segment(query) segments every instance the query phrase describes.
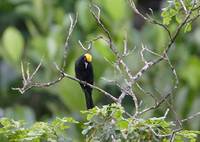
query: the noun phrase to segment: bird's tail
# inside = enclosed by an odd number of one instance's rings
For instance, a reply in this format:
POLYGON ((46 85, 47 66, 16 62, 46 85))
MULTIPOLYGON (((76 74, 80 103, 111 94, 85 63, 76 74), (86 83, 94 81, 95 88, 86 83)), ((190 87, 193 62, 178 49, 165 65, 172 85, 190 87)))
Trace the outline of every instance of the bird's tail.
POLYGON ((85 96, 86 101, 87 109, 90 109, 94 107, 92 96, 92 92, 87 90, 84 90, 85 96))

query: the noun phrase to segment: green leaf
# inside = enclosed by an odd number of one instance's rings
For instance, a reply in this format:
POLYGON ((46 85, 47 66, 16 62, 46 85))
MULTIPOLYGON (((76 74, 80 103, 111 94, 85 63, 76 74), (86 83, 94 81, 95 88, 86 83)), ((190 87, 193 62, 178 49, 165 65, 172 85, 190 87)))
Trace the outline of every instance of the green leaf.
POLYGON ((16 28, 12 27, 8 27, 3 34, 2 41, 3 39, 3 45, 9 56, 14 62, 18 62, 21 58, 22 53, 24 45, 24 40, 22 35, 16 28))
POLYGON ((63 118, 57 118, 53 121, 52 122, 52 126, 55 127, 59 128, 60 130, 64 130, 70 127, 66 124, 69 123, 79 123, 79 122, 70 117, 65 117, 63 118))
POLYGON ((190 32, 192 28, 192 27, 191 23, 187 23, 184 29, 185 34, 186 32, 190 32))
POLYGON ((177 135, 181 135, 183 137, 188 139, 189 140, 191 141, 189 142, 196 142, 196 139, 197 137, 200 133, 200 131, 187 130, 183 130, 179 132, 178 131, 177 135))
POLYGON ((168 17, 169 17, 169 13, 167 9, 165 10, 161 13, 161 15, 163 18, 168 17))
POLYGON ((174 9, 170 9, 170 11, 169 12, 171 17, 177 14, 177 11, 174 9))
POLYGON ((171 21, 171 17, 167 17, 163 19, 163 24, 165 25, 169 25, 171 21))
POLYGON ((121 129, 127 129, 128 127, 129 122, 125 120, 122 120, 118 121, 116 125, 121 129))
POLYGON ((182 19, 180 15, 176 15, 175 18, 177 23, 180 24, 182 21, 182 19))
POLYGON ((175 1, 174 5, 175 3, 175 9, 178 10, 181 8, 181 4, 180 1, 176 0, 175 1))

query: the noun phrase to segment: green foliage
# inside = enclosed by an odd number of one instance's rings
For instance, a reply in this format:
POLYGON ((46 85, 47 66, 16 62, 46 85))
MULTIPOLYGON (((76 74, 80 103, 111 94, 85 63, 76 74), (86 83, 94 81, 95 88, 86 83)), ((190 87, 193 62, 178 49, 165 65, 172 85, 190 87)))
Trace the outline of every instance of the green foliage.
MULTIPOLYGON (((116 140, 117 142, 126 141, 154 141, 152 142, 158 141, 158 142, 162 141, 164 142, 169 140, 172 133, 174 131, 173 128, 174 127, 172 123, 165 120, 165 117, 152 118, 148 119, 144 119, 128 118, 124 117, 125 113, 124 109, 119 105, 115 104, 111 104, 111 105, 104 106, 100 109, 101 108, 96 107, 91 110, 82 112, 87 115, 87 119, 88 121, 83 125, 85 126, 83 132, 82 130, 82 134, 86 136, 87 141, 98 141, 102 142, 107 141, 111 141, 116 140)), ((200 131, 181 130, 176 133, 175 138, 175 142, 184 141, 184 140, 195 141, 197 140, 197 135, 200 134, 200 131)))
MULTIPOLYGON (((108 142, 114 140, 118 142, 125 141, 151 141, 158 142, 162 141, 165 142, 169 140, 171 135, 173 131, 174 123, 166 121, 164 117, 146 119, 140 119, 125 117, 125 113, 124 109, 121 105, 115 104, 107 105, 100 108, 96 107, 90 110, 81 112, 86 115, 87 120, 84 124, 84 128, 82 132, 83 135, 86 136, 86 141, 95 141, 102 142, 106 141, 108 142)), ((19 141, 36 142, 46 141, 50 142, 65 141, 70 139, 70 137, 65 135, 66 131, 70 126, 69 124, 75 124, 80 123, 72 118, 63 117, 65 118, 57 118, 50 123, 44 122, 36 122, 31 126, 27 126, 25 122, 21 121, 14 121, 13 119, 5 118, 0 118, 0 141, 3 142, 21 142, 19 141)), ((180 130, 175 133, 175 142, 187 140, 191 142, 196 142, 197 137, 200 133, 200 131, 186 130, 180 130)))
POLYGON ((172 23, 172 20, 174 17, 175 21, 176 22, 179 24, 182 22, 183 14, 184 13, 180 12, 182 8, 182 6, 180 2, 181 1, 176 0, 172 1, 168 0, 168 2, 167 0, 168 4, 165 8, 164 7, 161 15, 163 18, 163 24, 168 25, 171 23, 172 23))
POLYGON ((67 118, 66 117, 62 118, 57 118, 50 123, 42 122, 37 122, 35 123, 31 126, 30 127, 26 126, 24 122, 20 121, 15 121, 11 119, 7 118, 1 118, 0 121, 0 141, 3 142, 18 142, 22 141, 31 142, 38 142, 42 141, 55 142, 62 138, 63 137, 63 133, 66 133, 65 129, 69 128, 69 124, 72 123, 78 123, 78 122, 71 118, 67 118))
POLYGON ((24 40, 21 33, 15 28, 13 27, 8 27, 5 31, 2 38, 3 42, 3 45, 6 52, 11 60, 16 63, 17 62, 18 64, 21 59, 21 56, 23 51, 24 45, 24 40))
MULTIPOLYGON (((69 126, 57 119, 50 123, 39 122, 32 125, 33 121, 47 121, 55 116, 76 116, 77 119, 83 117, 78 113, 80 109, 85 109, 84 95, 82 93, 78 83, 67 79, 50 88, 36 89, 32 89, 22 96, 16 91, 12 91, 11 88, 16 87, 21 87, 20 60, 22 59, 25 64, 29 62, 30 72, 35 69, 43 56, 43 60, 41 68, 34 78, 36 82, 47 82, 58 77, 53 64, 55 62, 59 64, 63 56, 63 48, 69 23, 69 14, 78 12, 78 22, 70 40, 68 54, 66 72, 72 75, 74 74, 74 61, 83 53, 78 46, 77 41, 81 40, 86 47, 85 41, 90 40, 99 35, 105 34, 97 26, 89 10, 90 0, 1 0, 0 5, 0 116, 8 117, 6 121, 10 123, 11 128, 0 126, 1 131, 0 136, 2 142, 8 140, 8 136, 33 139, 46 138, 47 134, 52 140, 57 140, 52 128, 56 129, 59 136, 66 138, 66 135, 62 134, 63 130, 69 126), (26 120, 26 123, 11 120, 26 120), (27 136, 28 131, 32 137, 27 136), (17 127, 19 123, 22 127, 17 127)), ((110 31, 118 51, 122 49, 125 32, 127 32, 128 44, 128 50, 138 47, 128 57, 124 59, 130 68, 132 73, 136 73, 143 65, 139 56, 142 42, 150 49, 158 53, 162 52, 168 41, 167 35, 163 29, 151 24, 146 23, 139 32, 133 28, 133 20, 136 20, 126 1, 120 0, 93 0, 101 9, 101 15, 103 22, 110 31)), ((198 111, 199 111, 200 103, 199 93, 200 89, 200 60, 199 56, 200 52, 200 22, 188 23, 185 27, 184 32, 192 31, 187 35, 181 31, 177 40, 169 55, 173 65, 177 71, 180 83, 174 95, 175 99, 174 105, 178 114, 182 119, 198 111)), ((149 125, 154 127, 155 131, 159 131, 159 134, 167 134, 171 129, 169 123, 162 119, 132 120, 129 118, 124 117, 124 110, 119 106, 112 106, 112 109, 107 106, 100 108, 96 108, 86 113, 88 118, 83 133, 88 139, 93 135, 97 138, 102 138, 110 141, 110 134, 125 141, 129 136, 134 139, 138 140, 140 135, 145 136, 140 140, 159 140, 148 127, 149 125), (167 131, 165 132, 156 127, 161 125, 167 131), (106 112, 110 109, 110 114, 106 112), (104 129, 106 133, 102 133, 104 129)), ((117 96, 119 91, 113 86, 107 89, 108 83, 100 78, 120 78, 118 72, 114 72, 111 64, 105 61, 105 58, 111 62, 115 59, 112 53, 104 41, 100 40, 95 43, 91 51, 94 60, 95 84, 117 96)), ((151 92, 159 97, 171 88, 171 72, 168 71, 165 63, 163 63, 149 70, 139 82, 146 91, 151 92), (161 92, 159 95, 157 91, 161 92)), ((162 12, 163 23, 172 31, 182 22, 186 14, 183 9, 179 0, 171 0, 171 3, 166 3, 165 7, 162 12)), ((143 101, 142 107, 147 107, 155 104, 151 97, 145 95, 136 89, 135 92, 138 98, 143 101)), ((81 141, 82 137, 80 133, 82 129, 78 126, 70 128, 70 136, 77 141, 81 141)), ((176 141, 182 141, 184 135, 188 137, 192 137, 196 136, 196 132, 184 130, 176 134, 176 141)), ((199 130, 200 126, 199 118, 183 125, 184 128, 195 130, 199 130)), ((110 103, 94 90, 93 95, 96 104, 99 105, 110 103)), ((163 108, 146 113, 144 117, 160 116, 166 106, 163 105, 163 108)), ((191 0, 183 0, 188 11, 191 7, 191 0)), ((127 99, 123 105, 127 108, 132 108, 132 104, 127 99)), ((192 17, 196 15, 199 11, 194 11, 192 17)), ((170 114, 168 119, 173 119, 170 114)), ((163 141, 168 141, 168 139, 163 138, 163 141)), ((149 56, 144 55, 147 60, 149 56)))
MULTIPOLYGON (((184 20, 185 15, 187 15, 190 10, 195 8, 194 1, 190 0, 183 0, 184 6, 183 8, 183 6, 179 0, 173 0, 175 1, 168 0, 168 4, 165 8, 164 7, 162 12, 161 15, 163 19, 163 24, 167 25, 171 25, 176 23, 177 24, 181 24, 184 20)), ((188 32, 191 31, 192 27, 192 23, 190 22, 188 22, 185 27, 184 30, 184 32, 188 32)), ((194 11, 196 10, 192 11, 192 16, 190 17, 196 16, 198 13, 197 9, 196 11, 194 11)))

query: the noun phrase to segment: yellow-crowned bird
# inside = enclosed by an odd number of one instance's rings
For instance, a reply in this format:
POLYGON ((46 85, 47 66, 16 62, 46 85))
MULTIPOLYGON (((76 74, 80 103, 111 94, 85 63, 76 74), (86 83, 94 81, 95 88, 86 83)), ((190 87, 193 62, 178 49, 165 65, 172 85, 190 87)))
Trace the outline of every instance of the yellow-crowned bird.
MULTIPOLYGON (((88 53, 87 53, 83 55, 77 59, 75 65, 75 69, 76 77, 81 80, 84 81, 85 81, 90 84, 93 84, 93 69, 91 61, 92 63, 92 55, 88 53)), ((85 94, 86 103, 87 107, 87 109, 90 109, 94 107, 92 96, 92 88, 90 86, 86 85, 80 83, 80 85, 85 94)))

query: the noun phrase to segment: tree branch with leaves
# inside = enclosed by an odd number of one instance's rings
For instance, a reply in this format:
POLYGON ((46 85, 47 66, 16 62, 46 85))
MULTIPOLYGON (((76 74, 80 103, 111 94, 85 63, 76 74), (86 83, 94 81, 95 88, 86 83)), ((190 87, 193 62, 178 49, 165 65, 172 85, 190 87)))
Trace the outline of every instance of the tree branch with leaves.
POLYGON ((135 138, 142 141, 146 140, 151 141, 168 140, 171 142, 175 141, 181 138, 195 139, 196 135, 200 133, 199 131, 187 131, 182 129, 182 123, 183 123, 200 115, 199 111, 188 118, 182 119, 179 118, 172 104, 170 104, 168 99, 174 95, 177 88, 178 88, 179 82, 178 76, 175 68, 169 57, 169 51, 176 46, 175 43, 179 35, 183 30, 187 32, 191 30, 191 25, 200 15, 200 5, 199 1, 182 1, 184 0, 168 1, 171 3, 165 7, 162 12, 162 21, 155 18, 152 10, 151 15, 147 14, 142 14, 137 8, 133 0, 127 0, 128 4, 133 11, 144 19, 148 23, 161 27, 168 35, 168 41, 166 45, 163 45, 164 49, 160 54, 154 51, 145 46, 145 43, 141 43, 141 48, 140 55, 143 66, 139 68, 137 72, 133 73, 128 63, 126 63, 125 58, 133 53, 129 51, 127 34, 125 35, 123 43, 123 50, 121 53, 114 41, 110 29, 105 25, 101 17, 102 13, 101 8, 97 5, 92 3, 89 7, 91 13, 98 27, 102 30, 102 34, 84 43, 88 44, 88 48, 84 47, 84 44, 79 40, 78 42, 81 48, 84 52, 88 52, 92 48, 94 43, 99 40, 103 40, 108 46, 108 48, 116 58, 112 65, 116 71, 121 74, 123 82, 119 82, 116 80, 110 80, 105 78, 106 81, 115 85, 120 88, 121 94, 117 97, 95 85, 90 84, 84 81, 82 81, 71 75, 65 72, 66 62, 70 38, 76 25, 78 17, 78 13, 74 18, 70 17, 70 24, 65 43, 62 63, 60 66, 54 63, 58 73, 58 79, 45 83, 35 82, 34 79, 42 64, 42 60, 33 73, 30 75, 28 67, 25 71, 23 63, 21 65, 21 70, 23 82, 21 88, 12 88, 19 91, 22 94, 32 88, 43 88, 55 85, 55 84, 60 82, 62 79, 66 78, 91 87, 112 100, 115 103, 110 106, 103 106, 102 110, 97 107, 91 110, 85 111, 88 116, 88 122, 85 126, 83 133, 89 141, 100 140, 104 140, 117 141, 118 139, 125 140, 130 140, 135 138), (153 93, 145 91, 138 83, 143 76, 150 70, 162 62, 166 62, 172 73, 174 82, 173 87, 165 94, 158 98, 153 93), (151 96, 154 102, 151 107, 141 108, 140 102, 138 98, 139 94, 134 90, 134 86, 138 88, 145 94, 151 96), (158 109, 164 103, 166 103, 168 107, 163 117, 144 119, 142 115, 152 110, 158 109), (125 111, 121 106, 125 96, 131 96, 134 103, 132 108, 134 113, 131 114, 125 111), (173 113, 177 121, 168 122, 166 121, 167 115, 170 110, 173 113), (146 59, 145 54, 146 52, 157 57, 152 60, 146 59), (175 31, 170 29, 170 24, 176 23, 175 31), (95 118, 102 118, 101 123, 97 123, 95 118), (128 118, 124 117, 123 114, 126 114, 128 118), (141 133, 145 136, 143 140, 141 133), (190 136, 194 134, 194 138, 190 136), (175 17, 176 21, 173 21, 175 17), (118 133, 115 131, 121 131, 118 133))

